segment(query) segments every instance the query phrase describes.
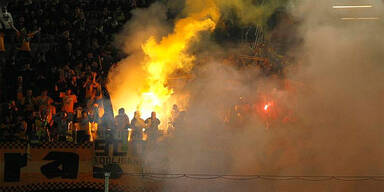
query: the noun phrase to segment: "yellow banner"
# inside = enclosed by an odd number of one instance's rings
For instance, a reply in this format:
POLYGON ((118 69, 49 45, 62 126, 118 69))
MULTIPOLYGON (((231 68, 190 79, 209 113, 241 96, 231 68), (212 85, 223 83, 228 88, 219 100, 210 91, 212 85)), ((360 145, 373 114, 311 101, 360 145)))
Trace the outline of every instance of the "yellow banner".
POLYGON ((138 172, 142 171, 142 163, 138 157, 137 153, 140 153, 143 148, 136 144, 124 145, 118 141, 97 140, 92 143, 76 144, 71 142, 55 143, 44 143, 37 145, 28 145, 24 142, 0 142, 0 191, 25 191, 48 190, 77 189, 104 189, 104 174, 107 169, 112 172, 110 179, 110 189, 120 191, 131 191, 131 189, 149 189, 154 190, 159 189, 159 182, 144 180, 139 177, 132 177, 124 173, 138 172))

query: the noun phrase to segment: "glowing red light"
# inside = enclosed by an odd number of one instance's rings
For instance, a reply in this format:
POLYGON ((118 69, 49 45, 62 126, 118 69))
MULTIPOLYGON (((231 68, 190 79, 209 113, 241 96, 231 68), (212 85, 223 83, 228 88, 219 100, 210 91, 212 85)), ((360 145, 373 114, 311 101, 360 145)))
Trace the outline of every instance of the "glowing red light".
POLYGON ((267 111, 269 107, 269 105, 267 103, 264 107, 264 110, 267 111))
POLYGON ((265 104, 263 109, 264 109, 265 112, 269 112, 268 111, 272 105, 272 103, 270 102, 266 104, 265 104))

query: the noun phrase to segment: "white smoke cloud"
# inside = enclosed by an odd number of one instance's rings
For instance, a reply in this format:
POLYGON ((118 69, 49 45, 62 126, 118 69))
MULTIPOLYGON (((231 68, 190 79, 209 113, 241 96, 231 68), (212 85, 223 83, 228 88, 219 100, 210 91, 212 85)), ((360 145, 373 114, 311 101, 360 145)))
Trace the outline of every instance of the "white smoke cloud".
MULTIPOLYGON (((147 163, 148 172, 227 174, 305 175, 380 175, 384 173, 384 144, 382 138, 383 133, 384 79, 383 53, 384 41, 380 34, 384 32, 382 23, 375 21, 342 21, 338 19, 339 15, 331 8, 333 2, 329 0, 316 1, 306 0, 299 3, 289 11, 299 22, 299 35, 303 40, 302 44, 294 49, 297 70, 293 71, 286 70, 286 76, 296 81, 296 91, 292 100, 286 100, 288 104, 297 102, 296 109, 297 122, 289 124, 279 124, 266 131, 264 123, 255 114, 244 126, 230 128, 223 123, 221 115, 231 106, 239 102, 239 96, 246 95, 251 102, 262 87, 278 87, 280 81, 272 78, 261 78, 257 69, 250 73, 250 69, 240 70, 222 63, 221 59, 215 56, 229 54, 226 47, 217 49, 217 45, 208 46, 209 42, 204 42, 213 52, 207 53, 199 47, 198 56, 204 55, 206 64, 195 67, 196 79, 187 86, 191 96, 187 117, 172 137, 147 152, 143 157, 147 163), (158 159, 167 159, 166 163, 158 159)), ((220 180, 205 180, 178 179, 164 182, 164 191, 379 191, 384 189, 384 185, 375 181, 357 182, 326 181, 322 182, 286 181, 261 181, 239 182, 220 180)), ((122 35, 132 37, 132 42, 124 40, 124 49, 129 52, 140 47, 141 40, 134 40, 148 37, 145 32, 164 28, 165 17, 164 12, 152 14, 151 9, 137 12, 136 18, 151 18, 150 27, 156 15, 160 15, 161 21, 155 23, 154 27, 142 28, 141 19, 131 22, 128 32, 122 35)), ((282 95, 293 94, 283 90, 282 95)), ((375 5, 382 6, 382 2, 377 1, 375 5)))

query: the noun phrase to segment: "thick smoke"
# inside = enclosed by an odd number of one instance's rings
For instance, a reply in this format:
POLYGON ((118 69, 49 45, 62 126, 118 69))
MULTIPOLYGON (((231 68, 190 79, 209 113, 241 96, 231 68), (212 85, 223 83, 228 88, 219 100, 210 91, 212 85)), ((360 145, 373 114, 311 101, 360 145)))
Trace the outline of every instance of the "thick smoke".
MULTIPOLYGON (((144 78, 147 75, 142 66, 144 55, 142 48, 143 43, 152 36, 158 39, 167 34, 171 30, 171 26, 166 22, 167 18, 166 13, 167 9, 162 3, 154 3, 149 8, 143 9, 137 9, 132 11, 132 19, 124 27, 123 31, 118 34, 115 38, 115 45, 123 50, 124 53, 128 55, 127 57, 118 63, 118 65, 111 69, 108 76, 108 85, 107 83, 108 91, 111 93, 113 105, 115 103, 114 107, 115 113, 120 106, 115 106, 119 103, 128 103, 128 106, 137 106, 138 103, 130 103, 130 101, 135 102, 142 95, 138 95, 138 90, 145 86, 144 78), (118 92, 120 94, 114 94, 118 92)), ((133 111, 129 111, 129 117, 133 118, 133 111)))
MULTIPOLYGON (((196 78, 186 87, 190 94, 190 103, 184 121, 178 122, 179 127, 170 138, 147 152, 143 157, 147 163, 146 172, 225 174, 305 175, 382 175, 384 171, 383 115, 384 97, 384 73, 383 60, 384 40, 380 36, 384 31, 382 23, 374 21, 340 21, 332 8, 332 0, 307 0, 295 5, 289 12, 299 21, 299 35, 303 40, 300 46, 294 48, 295 63, 285 69, 285 75, 296 91, 281 89, 281 80, 271 77, 263 77, 257 68, 238 69, 226 63, 217 55, 229 55, 226 47, 218 48, 214 42, 203 42, 210 47, 209 54, 200 47, 196 53, 197 58, 205 58, 194 70, 196 78), (230 128, 221 120, 227 109, 239 102, 239 96, 246 96, 251 102, 259 91, 270 90, 276 87, 280 94, 288 98, 283 103, 294 106, 297 119, 295 123, 281 124, 274 126, 267 130, 263 121, 255 115, 242 126, 230 128)), ((244 182, 221 180, 206 180, 177 179, 165 182, 163 191, 380 191, 384 189, 384 184, 377 181, 326 181, 320 182, 298 181, 276 181, 260 180, 244 182)), ((156 13, 164 16, 155 28, 149 27, 122 35, 139 39, 136 35, 143 34, 144 40, 147 29, 161 35, 169 28, 164 24, 165 14, 156 13)), ((151 17, 153 7, 135 16, 132 23, 139 22, 135 18, 151 17)), ((125 40, 124 50, 132 50, 131 45, 140 45, 140 40, 129 42, 125 40)), ((131 66, 119 66, 121 75, 128 75, 126 72, 131 66)), ((120 85, 132 89, 133 82, 125 82, 120 85)), ((140 54, 127 59, 140 59, 140 54)), ((150 21, 156 20, 160 16, 155 16, 150 21)))
POLYGON ((284 8, 288 4, 289 0, 267 0, 269 1, 261 0, 239 0, 235 1, 231 0, 215 0, 223 12, 227 12, 234 11, 238 17, 240 23, 245 24, 251 24, 259 26, 265 26, 269 18, 276 10, 280 8, 284 8))

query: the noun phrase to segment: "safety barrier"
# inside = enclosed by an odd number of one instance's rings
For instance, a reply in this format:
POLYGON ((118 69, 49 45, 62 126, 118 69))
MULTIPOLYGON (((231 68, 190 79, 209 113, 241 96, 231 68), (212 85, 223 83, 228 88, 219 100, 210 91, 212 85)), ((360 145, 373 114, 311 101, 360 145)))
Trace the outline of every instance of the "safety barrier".
POLYGON ((51 191, 60 190, 69 190, 87 189, 104 190, 104 172, 109 171, 112 173, 110 179, 110 191, 160 191, 160 183, 156 181, 143 180, 142 178, 132 178, 123 173, 142 170, 142 163, 138 155, 142 149, 140 145, 132 144, 124 145, 118 141, 97 140, 92 143, 90 142, 78 144, 71 142, 42 143, 37 145, 30 145, 23 141, 5 142, 0 142, 0 191, 8 192, 22 192, 47 190, 51 191))

